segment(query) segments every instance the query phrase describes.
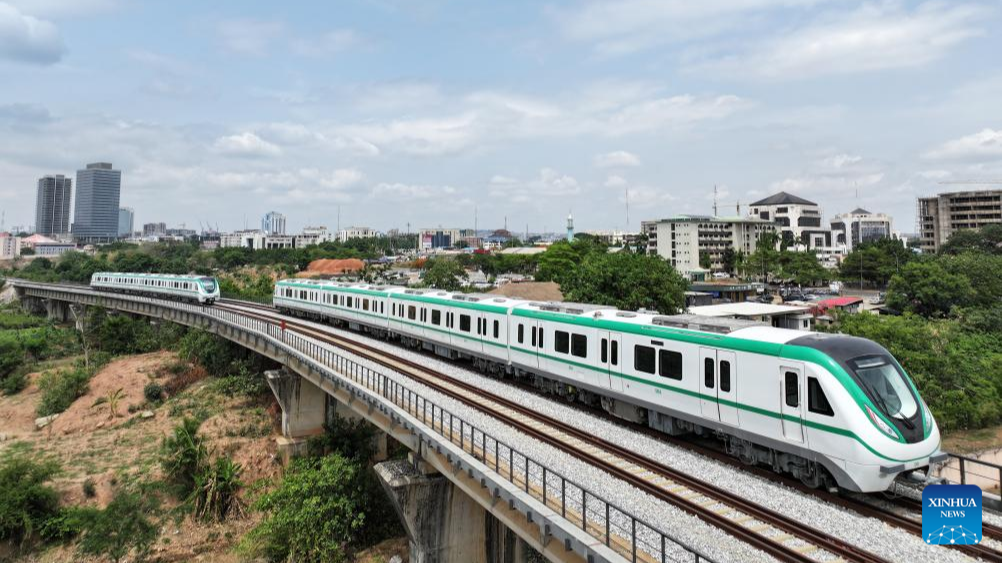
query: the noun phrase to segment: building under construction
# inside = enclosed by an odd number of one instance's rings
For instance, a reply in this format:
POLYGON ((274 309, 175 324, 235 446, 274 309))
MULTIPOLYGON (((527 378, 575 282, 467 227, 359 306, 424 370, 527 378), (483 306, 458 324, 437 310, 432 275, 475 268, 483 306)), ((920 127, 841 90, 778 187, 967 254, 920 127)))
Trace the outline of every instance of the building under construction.
POLYGON ((922 252, 937 252, 953 233, 961 230, 976 229, 986 225, 1002 223, 1002 189, 944 193, 935 196, 918 199, 917 210, 918 228, 922 252))

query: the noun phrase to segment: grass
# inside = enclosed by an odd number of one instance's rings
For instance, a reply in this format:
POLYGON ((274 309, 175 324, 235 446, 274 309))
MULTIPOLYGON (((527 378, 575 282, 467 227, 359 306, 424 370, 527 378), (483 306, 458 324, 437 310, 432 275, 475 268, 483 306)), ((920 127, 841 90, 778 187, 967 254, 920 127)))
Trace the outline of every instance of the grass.
POLYGON ((1002 448, 1002 426, 997 426, 981 429, 949 432, 943 436, 943 448, 947 451, 963 454, 979 452, 993 449, 1002 448))

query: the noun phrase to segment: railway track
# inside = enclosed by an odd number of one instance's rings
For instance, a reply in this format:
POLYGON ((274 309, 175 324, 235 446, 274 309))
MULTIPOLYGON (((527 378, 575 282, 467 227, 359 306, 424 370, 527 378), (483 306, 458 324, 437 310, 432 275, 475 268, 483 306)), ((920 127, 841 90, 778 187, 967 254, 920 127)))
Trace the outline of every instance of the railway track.
POLYGON ((655 497, 673 505, 783 561, 806 562, 826 561, 883 562, 882 558, 779 513, 735 496, 729 492, 691 477, 630 450, 473 385, 441 374, 416 362, 394 356, 373 346, 338 336, 283 316, 269 306, 224 300, 216 306, 278 325, 284 322, 285 328, 333 345, 410 377, 454 399, 488 414, 537 439, 572 455, 655 497))
MULTIPOLYGON (((738 467, 757 476, 783 484, 800 492, 868 517, 874 518, 918 536, 922 536, 921 517, 922 506, 920 501, 904 497, 878 499, 890 504, 899 510, 881 506, 868 499, 853 495, 847 495, 807 487, 797 480, 762 467, 746 465, 716 448, 683 438, 669 436, 640 425, 626 424, 631 430, 642 432, 648 436, 680 446, 734 467, 738 467)), ((1002 563, 1002 552, 984 544, 948 546, 967 555, 991 562, 1002 563)), ((983 537, 1002 542, 1002 527, 983 522, 983 537)), ((279 314, 275 308, 269 305, 239 301, 230 301, 235 305, 259 310, 274 315, 279 314)), ((612 416, 602 410, 581 405, 585 409, 595 415, 615 424, 624 425, 623 421, 612 416)), ((539 392, 530 386, 514 384, 526 391, 539 392)))

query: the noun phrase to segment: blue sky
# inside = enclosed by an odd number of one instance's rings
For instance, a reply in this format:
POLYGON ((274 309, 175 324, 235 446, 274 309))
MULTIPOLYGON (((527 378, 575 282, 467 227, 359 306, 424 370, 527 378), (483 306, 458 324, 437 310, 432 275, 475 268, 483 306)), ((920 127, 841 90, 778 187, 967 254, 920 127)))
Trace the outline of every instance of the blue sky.
POLYGON ((126 0, 0 0, 0 205, 9 226, 32 223, 37 177, 48 173, 71 174, 88 161, 110 161, 123 170, 123 204, 136 208, 137 222, 214 223, 226 230, 255 225, 271 208, 286 213, 293 230, 311 223, 335 227, 338 205, 342 223, 389 228, 472 225, 476 207, 480 226, 559 230, 569 209, 579 229, 639 228, 640 219, 711 211, 713 185, 720 191, 721 214, 782 189, 822 203, 826 218, 859 206, 893 214, 897 230, 913 232, 915 197, 967 187, 938 182, 1002 177, 1002 37, 997 33, 1002 7, 998 1, 862 2, 843 0, 595 0, 580 2, 346 0, 342 2, 145 2, 126 0))

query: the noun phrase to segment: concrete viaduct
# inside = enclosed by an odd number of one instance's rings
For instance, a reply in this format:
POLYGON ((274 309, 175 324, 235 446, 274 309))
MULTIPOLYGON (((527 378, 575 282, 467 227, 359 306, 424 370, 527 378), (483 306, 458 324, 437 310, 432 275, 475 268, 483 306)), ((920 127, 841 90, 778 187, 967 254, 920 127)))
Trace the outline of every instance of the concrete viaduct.
POLYGON ((588 496, 585 506, 573 501, 572 494, 589 495, 585 488, 552 472, 545 482, 560 477, 563 499, 541 487, 535 474, 542 467, 518 452, 516 444, 509 447, 394 381, 341 355, 330 346, 301 335, 287 333, 275 325, 220 309, 160 299, 94 291, 87 287, 9 280, 25 308, 46 312, 52 319, 73 321, 84 306, 97 306, 207 330, 283 364, 282 370, 265 374, 283 411, 282 427, 287 447, 294 449, 302 437, 318 432, 332 409, 340 416, 363 419, 381 430, 382 453, 388 436, 411 450, 407 460, 382 461, 375 468, 407 531, 413 563, 523 563, 529 559, 530 547, 550 561, 569 563, 699 561, 707 560, 641 520, 610 504, 596 506, 596 495, 588 496), (603 511, 605 523, 590 514, 603 511), (581 518, 582 507, 589 516, 581 518))

